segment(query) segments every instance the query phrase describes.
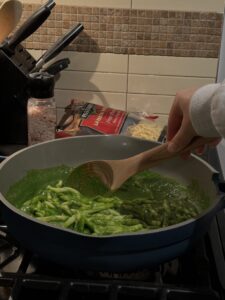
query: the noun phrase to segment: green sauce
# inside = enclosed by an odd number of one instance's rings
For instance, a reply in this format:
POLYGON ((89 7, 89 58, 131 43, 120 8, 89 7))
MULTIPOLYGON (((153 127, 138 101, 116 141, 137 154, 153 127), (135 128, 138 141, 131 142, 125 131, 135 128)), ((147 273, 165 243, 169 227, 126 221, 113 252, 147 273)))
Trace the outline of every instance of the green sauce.
POLYGON ((108 235, 142 231, 142 232, 179 223, 188 219, 197 217, 204 209, 208 207, 210 200, 201 190, 196 182, 192 182, 188 187, 172 179, 150 171, 145 171, 134 176, 122 185, 117 191, 111 192, 103 185, 99 179, 88 174, 83 169, 78 167, 74 173, 73 168, 66 166, 60 166, 48 169, 36 170, 29 171, 25 177, 10 187, 6 197, 12 204, 26 213, 42 221, 48 222, 62 227, 71 229, 81 233, 92 235, 108 235))

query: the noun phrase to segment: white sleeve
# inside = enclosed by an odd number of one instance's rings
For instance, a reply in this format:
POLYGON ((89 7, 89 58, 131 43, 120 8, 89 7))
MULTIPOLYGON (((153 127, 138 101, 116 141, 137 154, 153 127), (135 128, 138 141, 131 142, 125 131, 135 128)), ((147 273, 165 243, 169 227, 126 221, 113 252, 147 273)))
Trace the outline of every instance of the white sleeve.
POLYGON ((195 130, 199 136, 208 137, 221 137, 219 136, 225 137, 225 83, 211 84, 204 86, 196 91, 193 95, 191 99, 190 108, 190 116, 192 124, 195 130))

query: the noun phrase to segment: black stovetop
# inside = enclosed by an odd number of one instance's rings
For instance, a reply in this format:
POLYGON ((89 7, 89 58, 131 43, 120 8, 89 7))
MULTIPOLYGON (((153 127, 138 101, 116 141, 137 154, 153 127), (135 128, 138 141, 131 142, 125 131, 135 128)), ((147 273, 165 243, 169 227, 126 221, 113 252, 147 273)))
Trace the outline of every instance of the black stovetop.
MULTIPOLYGON (((183 256, 171 261, 158 266, 153 269, 140 270, 130 273, 98 273, 90 271, 86 272, 79 270, 70 270, 43 260, 25 249, 16 241, 10 235, 7 230, 7 226, 0 222, 0 300, 40 300, 73 300, 77 299, 82 300, 96 299, 101 300, 148 300, 152 299, 167 300, 191 299, 198 300, 205 299, 203 300, 225 299, 225 218, 224 211, 221 211, 214 219, 208 232, 199 242, 194 248, 183 256)), ((215 149, 206 151, 204 158, 218 170, 220 170, 219 161, 215 149)))

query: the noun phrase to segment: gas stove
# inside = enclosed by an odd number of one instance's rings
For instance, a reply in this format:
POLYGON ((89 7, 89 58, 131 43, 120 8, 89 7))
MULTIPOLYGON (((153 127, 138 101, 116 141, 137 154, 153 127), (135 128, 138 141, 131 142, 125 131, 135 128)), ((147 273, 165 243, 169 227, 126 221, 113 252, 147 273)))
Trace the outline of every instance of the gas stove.
MULTIPOLYGON (((158 299, 163 300, 194 299, 198 300, 217 299, 225 299, 225 218, 224 211, 221 211, 214 219, 208 232, 195 246, 192 250, 188 252, 184 255, 173 260, 162 264, 150 269, 138 270, 128 273, 113 273, 76 270, 71 270, 44 260, 36 255, 23 248, 9 233, 6 225, 0 219, 0 300, 12 300, 40 299, 45 300, 57 299, 62 300, 83 299, 125 300, 158 299)), ((220 160, 216 148, 208 148, 203 157, 206 160, 218 170, 220 170, 220 160)))

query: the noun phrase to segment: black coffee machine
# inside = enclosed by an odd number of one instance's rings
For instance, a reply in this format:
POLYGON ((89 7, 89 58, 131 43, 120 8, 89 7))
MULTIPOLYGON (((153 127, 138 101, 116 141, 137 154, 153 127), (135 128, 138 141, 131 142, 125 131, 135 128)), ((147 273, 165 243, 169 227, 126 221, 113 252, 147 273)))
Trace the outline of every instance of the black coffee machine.
MULTIPOLYGON (((54 0, 50 0, 42 6, 28 18, 22 26, 15 32, 13 36, 9 38, 0 45, 0 80, 1 84, 0 105, 0 155, 6 156, 11 154, 19 149, 26 147, 28 143, 27 114, 27 103, 29 96, 29 74, 32 72, 40 72, 44 64, 52 59, 60 52, 83 30, 83 26, 80 23, 70 30, 61 38, 37 60, 21 45, 21 42, 36 30, 47 19, 51 12, 51 10, 55 5, 54 0)), ((63 69, 68 66, 69 62, 68 58, 57 62, 51 65, 45 71, 51 70, 51 74, 56 74, 63 69)))

